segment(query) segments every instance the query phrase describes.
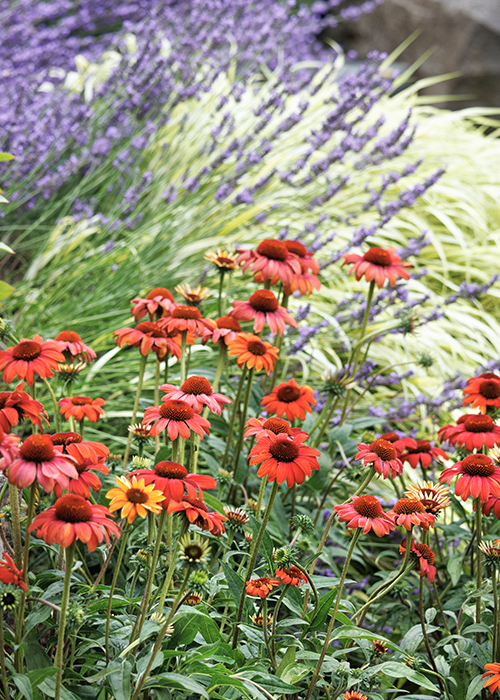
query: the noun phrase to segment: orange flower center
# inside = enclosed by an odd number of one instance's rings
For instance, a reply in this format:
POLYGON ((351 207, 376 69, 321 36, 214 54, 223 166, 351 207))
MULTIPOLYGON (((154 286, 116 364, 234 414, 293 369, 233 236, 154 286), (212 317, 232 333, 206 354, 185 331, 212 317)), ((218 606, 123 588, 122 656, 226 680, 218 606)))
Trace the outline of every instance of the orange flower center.
POLYGON ((475 433, 492 432, 495 425, 493 420, 490 416, 484 415, 469 415, 465 417, 463 422, 466 431, 475 433))
POLYGON ((57 433, 50 436, 51 441, 53 445, 66 445, 74 443, 78 443, 82 442, 82 438, 79 434, 72 432, 60 432, 62 433, 57 433))
POLYGON ((76 396, 71 398, 71 403, 72 401, 73 405, 79 406, 86 405, 92 405, 93 401, 91 398, 87 397, 80 396, 76 396))
POLYGON ((228 329, 237 332, 241 332, 241 327, 238 321, 232 317, 228 316, 224 316, 219 318, 216 322, 217 328, 222 329, 228 329))
POLYGON ((461 463, 461 471, 469 476, 490 477, 495 473, 495 466, 492 460, 487 455, 475 454, 474 455, 470 455, 464 458, 461 463))
POLYGON ((425 509, 423 505, 420 501, 412 499, 404 498, 397 501, 393 508, 394 512, 398 514, 403 514, 424 513, 425 509))
POLYGON ((433 565, 435 561, 435 554, 428 545, 421 543, 419 544, 415 544, 416 548, 424 559, 431 565, 433 565))
POLYGON ((492 379, 485 379, 480 383, 479 388, 479 393, 483 396, 488 399, 495 399, 500 397, 500 381, 492 379))
POLYGON ((213 392, 210 383, 206 378, 202 377, 195 376, 189 378, 185 381, 181 387, 181 391, 187 394, 198 395, 204 394, 210 396, 213 392))
POLYGON ((284 242, 272 239, 266 239, 261 242, 257 248, 257 253, 272 260, 285 261, 288 256, 288 251, 284 242))
POLYGON ((280 440, 281 441, 274 442, 270 445, 269 450, 270 454, 279 462, 292 463, 299 455, 299 447, 291 440, 284 441, 280 440))
POLYGON ((184 479, 188 473, 186 468, 182 465, 178 463, 170 461, 160 461, 154 466, 154 470, 155 474, 159 476, 164 478, 177 479, 184 479))
POLYGON ((155 322, 140 322, 136 327, 136 331, 137 330, 145 334, 148 334, 153 337, 165 338, 166 337, 165 333, 155 322))
POLYGON ((176 307, 172 313, 172 318, 191 320, 191 319, 198 320, 202 318, 201 312, 197 308, 189 306, 181 306, 176 307))
POLYGON ((296 401, 300 396, 300 388, 292 384, 285 384, 278 387, 277 392, 277 396, 279 400, 286 403, 290 403, 296 401))
POLYGON ((352 504, 354 509, 360 516, 372 519, 379 518, 384 514, 380 503, 376 497, 372 495, 365 495, 356 499, 354 503, 352 504))
POLYGON ((285 420, 277 418, 270 418, 264 423, 263 428, 272 432, 276 434, 285 433, 289 435, 291 433, 289 424, 285 420))
POLYGON ((12 355, 13 359, 17 361, 21 360, 28 361, 33 361, 41 355, 42 349, 42 345, 35 341, 23 341, 13 347, 12 351, 12 355))
POLYGON ((163 299, 167 299, 174 303, 174 298, 171 292, 165 288, 159 287, 153 289, 147 294, 146 299, 150 300, 156 297, 160 297, 163 299))
POLYGON ((180 400, 168 400, 164 402, 160 408, 160 414, 162 418, 164 418, 176 421, 186 421, 194 417, 194 411, 189 404, 180 400))
POLYGON ((293 240, 284 241, 286 247, 289 252, 293 253, 302 258, 306 257, 307 251, 305 246, 301 243, 297 241, 293 240))
POLYGON ((381 436, 380 438, 392 443, 400 439, 397 433, 393 432, 389 432, 381 436))
POLYGON ((127 496, 128 501, 133 503, 140 504, 148 502, 148 497, 147 493, 138 488, 133 488, 128 489, 127 496))
POLYGON ((90 504, 86 499, 81 496, 73 494, 69 494, 63 496, 56 501, 55 506, 55 512, 58 519, 68 523, 88 522, 92 520, 92 509, 90 504))
POLYGON ((375 453, 380 458, 384 461, 390 461, 396 459, 397 454, 395 449, 390 442, 384 439, 380 438, 369 445, 370 451, 375 453))
POLYGON ((249 341, 247 344, 247 351, 256 356, 262 356, 266 354, 267 350, 265 344, 260 341, 257 340, 253 341, 249 341))
POLYGON ((78 342, 82 342, 82 340, 78 333, 71 331, 62 331, 55 336, 55 340, 57 341, 78 342))
POLYGON ((24 441, 20 449, 20 455, 23 460, 36 463, 49 462, 55 457, 56 453, 55 453, 51 439, 48 435, 32 435, 24 441))
POLYGON ((390 266, 392 262, 391 253, 383 248, 377 247, 371 247, 363 256, 364 260, 376 265, 384 267, 390 266))
POLYGON ((275 312, 279 306, 278 301, 274 293, 270 290, 262 289, 263 290, 258 290, 251 295, 249 301, 250 306, 255 310, 259 312, 275 312))

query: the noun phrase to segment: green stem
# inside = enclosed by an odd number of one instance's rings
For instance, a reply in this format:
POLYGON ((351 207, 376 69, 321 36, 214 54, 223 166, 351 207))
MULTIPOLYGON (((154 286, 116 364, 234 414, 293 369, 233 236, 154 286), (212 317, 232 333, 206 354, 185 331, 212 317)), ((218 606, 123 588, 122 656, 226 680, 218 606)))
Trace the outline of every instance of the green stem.
POLYGON ((242 416, 241 417, 239 435, 236 451, 233 479, 237 484, 237 475, 239 463, 239 459, 243 444, 246 420, 251 395, 251 391, 254 374, 254 367, 249 372, 245 396, 242 416))
POLYGON ((319 426, 322 422, 326 414, 330 410, 331 404, 330 400, 334 396, 329 392, 328 392, 326 401, 324 406, 312 427, 309 433, 310 439, 314 432, 319 426))
MULTIPOLYGON (((443 622, 445 628, 449 636, 451 636, 451 631, 447 623, 446 618, 438 590, 438 587, 435 582, 433 588, 436 598, 437 602, 443 622)), ((450 639, 451 644, 456 655, 458 655, 459 651, 454 642, 453 639, 450 639)), ((495 600, 496 597, 496 586, 494 584, 493 592, 495 600)), ((496 571, 494 567, 492 572, 493 580, 496 575, 496 571)), ((495 626, 494 635, 496 632, 496 624, 495 626)), ((495 602, 495 611, 497 606, 495 602)))
POLYGON ((260 518, 263 498, 268 480, 267 474, 262 479, 260 487, 259 492, 256 509, 256 518, 259 522, 260 518))
MULTIPOLYGON (((138 382, 134 404, 132 414, 131 425, 135 422, 139 405, 139 402, 142 390, 144 376, 147 360, 147 355, 141 355, 140 365, 138 378, 138 382)), ((123 469, 126 469, 130 452, 132 436, 132 434, 129 430, 123 462, 123 469)))
MULTIPOLYGON (((279 613, 280 608, 283 600, 290 587, 290 584, 287 584, 282 591, 274 609, 273 613, 272 628, 272 637, 271 642, 272 658, 276 659, 275 658, 275 644, 276 626, 277 620, 279 613)), ((265 615, 264 619, 267 627, 267 610, 265 610, 265 615)))
POLYGON ((71 578, 74 558, 75 546, 75 542, 66 549, 66 565, 64 582, 59 620, 58 638, 57 647, 54 664, 57 670, 56 679, 55 700, 60 700, 60 696, 62 684, 63 663, 64 641, 66 614, 69 602, 71 578))
POLYGON ((245 378, 246 377, 247 369, 244 365, 240 378, 233 406, 233 409, 230 421, 228 435, 227 439, 225 452, 222 460, 221 467, 224 468, 226 464, 228 457, 232 441, 234 431, 234 427, 236 416, 239 406, 240 401, 245 378))
POLYGON ((223 315, 222 310, 222 296, 224 280, 224 273, 222 270, 219 274, 219 280, 218 301, 218 314, 220 318, 223 315))
POLYGON ((430 663, 437 677, 440 688, 442 694, 444 694, 444 689, 434 658, 427 634, 423 603, 423 576, 420 575, 419 588, 419 614, 424 642, 430 663))
POLYGON ((19 505, 18 495, 18 490, 16 486, 9 483, 9 498, 11 509, 12 535, 14 547, 16 568, 22 569, 23 559, 23 555, 21 531, 19 505))
POLYGON ((499 618, 500 618, 498 606, 498 594, 496 576, 496 569, 493 565, 492 572, 492 581, 494 604, 494 625, 493 648, 492 661, 497 663, 500 656, 500 647, 499 643, 500 629, 500 623, 499 618))
POLYGON ((186 346, 187 330, 181 332, 181 347, 180 370, 180 380, 181 388, 186 380, 186 346))
POLYGON ((48 380, 44 377, 43 381, 51 397, 53 405, 54 411, 54 416, 56 432, 60 432, 59 409, 59 405, 57 399, 51 386, 48 380))
POLYGON ((6 656, 5 651, 4 641, 3 620, 3 610, 0 610, 0 665, 1 669, 2 681, 4 689, 4 695, 6 700, 10 699, 10 694, 6 672, 5 659, 6 656))
POLYGON ((82 418, 79 422, 79 432, 82 438, 84 437, 84 418, 82 418))
POLYGON ((345 581, 351 558, 358 539, 361 533, 361 529, 357 528, 353 536, 342 571, 338 587, 338 591, 334 609, 327 631, 320 656, 305 700, 310 700, 312 694, 317 682, 325 656, 329 646, 331 636, 336 619, 339 607, 345 581))
POLYGON ((109 663, 109 635, 112 606, 114 592, 125 550, 130 530, 128 529, 122 533, 122 539, 119 550, 110 589, 108 593, 108 603, 106 624, 105 639, 106 665, 109 663))
MULTIPOLYGON (((482 585, 482 553, 480 547, 482 540, 482 505, 479 497, 475 499, 476 540, 477 553, 476 560, 476 589, 479 591, 482 585)), ((481 620, 481 598, 479 595, 476 599, 476 624, 480 624, 481 620)), ((481 632, 476 632, 476 640, 479 645, 481 642, 481 632)))
POLYGON ((318 433, 312 444, 312 448, 316 448, 321 441, 322 437, 330 422, 332 418, 333 414, 338 402, 338 396, 333 402, 330 407, 326 417, 319 429, 318 433))
MULTIPOLYGON (((160 384, 160 361, 157 357, 156 362, 155 380, 154 391, 154 405, 159 407, 160 403, 160 392, 159 388, 160 384)), ((155 437, 155 452, 158 452, 160 448, 160 436, 158 433, 155 437)), ((165 362, 168 360, 165 358, 165 362)))
POLYGON ((179 541, 187 531, 189 526, 188 522, 184 517, 181 525, 178 539, 174 550, 172 554, 170 565, 168 570, 161 590, 157 608, 157 613, 160 614, 162 613, 165 601, 175 570, 177 563, 177 555, 179 547, 179 541))
MULTIPOLYGON (((219 355, 214 380, 212 384, 212 391, 215 392, 217 391, 224 368, 226 363, 227 355, 227 347, 224 341, 222 339, 219 344, 219 355)), ((203 416, 206 417, 206 415, 203 416)))
POLYGON ((274 654, 274 638, 273 641, 273 648, 269 643, 269 639, 267 621, 267 597, 263 601, 262 609, 263 621, 263 626, 264 642, 269 655, 270 660, 273 667, 276 672, 277 666, 274 654))
POLYGON ((192 473, 196 473, 197 469, 197 460, 196 456, 198 451, 196 443, 196 438, 200 438, 197 434, 192 431, 190 437, 190 442, 189 463, 189 467, 188 471, 192 473))

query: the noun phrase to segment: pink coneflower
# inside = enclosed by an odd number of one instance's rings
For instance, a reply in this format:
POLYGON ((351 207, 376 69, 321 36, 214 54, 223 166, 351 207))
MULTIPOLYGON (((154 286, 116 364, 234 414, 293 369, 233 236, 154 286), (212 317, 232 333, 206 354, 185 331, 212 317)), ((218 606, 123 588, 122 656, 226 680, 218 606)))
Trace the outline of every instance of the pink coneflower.
POLYGON ((167 351, 166 334, 164 329, 156 322, 146 322, 139 323, 135 328, 122 328, 114 331, 115 342, 121 347, 125 344, 140 348, 141 355, 147 356, 152 348, 159 360, 163 359, 167 351))
POLYGON ((391 443, 396 450, 399 459, 403 452, 416 448, 417 442, 414 438, 407 436, 400 437, 397 432, 390 432, 384 434, 380 436, 380 439, 384 439, 391 443))
POLYGON ((413 526, 420 526, 424 531, 434 526, 435 518, 433 514, 427 512, 424 506, 419 500, 410 498, 403 498, 398 500, 391 510, 386 514, 393 519, 396 525, 401 526, 410 531, 413 526))
POLYGON ((183 512, 189 523, 199 526, 203 530, 207 530, 212 534, 218 537, 225 531, 223 521, 227 520, 227 517, 215 512, 209 512, 207 507, 201 500, 187 497, 183 497, 181 501, 171 500, 167 508, 167 513, 183 512))
POLYGON ((161 401, 170 400, 179 400, 184 401, 190 405, 196 413, 200 413, 206 405, 214 414, 221 415, 224 405, 232 403, 229 398, 219 393, 213 392, 210 382, 205 377, 194 376, 188 378, 179 389, 173 385, 167 384, 160 386, 161 390, 167 392, 161 401))
POLYGON ((466 406, 470 404, 471 408, 479 408, 480 412, 486 414, 488 406, 495 408, 500 407, 500 377, 493 373, 487 372, 468 380, 467 384, 463 391, 464 398, 463 405, 466 406))
POLYGON ((301 266, 304 271, 310 270, 314 275, 318 275, 320 270, 319 264, 313 257, 314 254, 310 251, 301 243, 295 240, 285 240, 284 243, 289 252, 298 256, 301 266))
POLYGON ((63 398, 59 400, 60 412, 67 421, 72 416, 77 420, 81 421, 85 418, 94 423, 101 418, 104 412, 102 408, 106 402, 101 398, 93 399, 89 397, 81 396, 63 398))
MULTIPOLYGON (((104 459, 94 462, 90 459, 75 459, 75 464, 78 474, 77 479, 69 479, 68 492, 76 494, 88 499, 90 498, 90 488, 96 493, 100 490, 102 485, 98 476, 92 472, 97 471, 105 475, 109 474, 109 469, 104 463, 104 459)), ((62 496, 63 490, 59 484, 55 484, 54 491, 56 497, 62 496)))
POLYGON ((320 466, 316 458, 322 454, 318 450, 302 445, 303 441, 308 437, 307 433, 294 436, 283 434, 276 435, 270 433, 262 435, 256 444, 251 450, 249 456, 250 465, 261 464, 256 476, 261 477, 267 475, 269 481, 276 481, 279 485, 286 480, 289 489, 295 484, 302 484, 306 477, 310 477, 313 470, 318 470, 320 466))
POLYGON ((201 312, 195 306, 190 306, 178 305, 172 312, 171 316, 160 320, 161 326, 166 330, 170 332, 175 329, 182 332, 186 330, 198 336, 203 336, 207 329, 213 330, 212 321, 203 318, 201 312))
MULTIPOLYGON (((435 554, 429 546, 425 544, 418 544, 413 540, 412 540, 410 557, 418 564, 421 577, 426 576, 431 584, 433 583, 436 575, 436 567, 434 566, 435 558, 435 554)), ((407 541, 405 538, 400 545, 400 553, 403 557, 406 553, 406 549, 407 541)))
POLYGON ((448 459, 447 453, 439 447, 432 446, 431 443, 425 440, 417 440, 415 448, 408 448, 407 451, 399 455, 401 461, 409 463, 411 467, 415 469, 420 464, 422 468, 426 469, 431 465, 433 456, 437 460, 442 461, 448 459))
POLYGON ((95 463, 106 460, 109 455, 109 449, 103 443, 92 441, 83 441, 83 438, 78 433, 70 432, 63 432, 54 434, 50 436, 52 443, 56 448, 60 452, 71 455, 77 461, 82 461, 87 459, 95 463))
POLYGON ((368 282, 374 281, 379 288, 382 288, 386 279, 389 281, 390 286, 394 286, 399 278, 410 279, 410 276, 406 268, 412 268, 413 264, 406 262, 402 262, 399 256, 395 254, 395 248, 389 248, 385 249, 378 247, 371 247, 363 256, 353 253, 343 255, 344 260, 344 264, 354 263, 348 273, 355 272, 355 278, 359 281, 363 275, 368 282))
POLYGON ((263 417, 257 418, 251 418, 248 419, 245 427, 244 438, 256 435, 258 440, 262 434, 266 435, 268 431, 274 434, 284 434, 291 435, 293 431, 300 432, 300 429, 292 429, 290 425, 287 421, 280 418, 272 417, 268 419, 263 417))
POLYGON ((473 454, 468 456, 450 467, 444 469, 440 477, 440 483, 446 482, 448 485, 455 476, 459 477, 455 485, 455 493, 465 501, 470 495, 474 498, 479 498, 484 503, 488 501, 490 495, 500 497, 500 467, 497 466, 490 457, 482 454, 473 454))
POLYGON ((292 285, 295 277, 300 275, 302 270, 299 258, 293 253, 289 251, 283 241, 272 239, 265 239, 258 246, 256 250, 241 250, 238 259, 238 263, 242 265, 243 272, 250 266, 254 274, 259 276, 263 281, 271 281, 272 286, 281 280, 285 284, 292 285))
POLYGON ((214 343, 224 342, 226 345, 230 342, 236 339, 241 330, 241 326, 237 320, 231 316, 222 316, 215 321, 212 329, 211 330, 207 328, 202 339, 203 344, 206 344, 210 339, 214 343))
POLYGON ((131 310, 131 314, 137 322, 147 314, 152 322, 156 317, 160 317, 164 315, 168 316, 176 305, 172 294, 167 288, 157 287, 150 291, 145 298, 135 298, 130 301, 134 305, 131 310))
POLYGON ((347 523, 347 527, 351 529, 362 528, 363 534, 367 534, 371 529, 379 538, 396 529, 393 520, 383 510, 379 500, 374 495, 365 495, 363 496, 351 496, 351 503, 345 503, 334 506, 334 510, 338 513, 338 521, 347 523))
POLYGON ((363 460, 363 465, 371 464, 380 475, 385 479, 389 477, 394 478, 403 473, 404 465, 398 457, 396 448, 391 443, 386 440, 380 438, 369 445, 358 443, 358 452, 355 457, 356 460, 363 460))
POLYGON ((19 457, 13 461, 8 470, 8 480, 18 488, 25 488, 37 481, 48 494, 53 491, 55 484, 59 484, 63 490, 68 489, 69 479, 78 479, 78 472, 75 466, 73 458, 69 455, 64 456, 55 449, 48 435, 32 435, 25 440, 19 449, 19 457))
POLYGON ((186 493, 189 498, 203 500, 203 490, 209 490, 217 487, 217 483, 213 477, 207 475, 188 473, 186 468, 182 465, 176 462, 168 461, 161 461, 154 465, 154 469, 139 469, 131 472, 128 477, 134 476, 144 479, 146 485, 154 483, 155 487, 163 492, 164 496, 164 500, 161 506, 165 509, 171 500, 181 501, 186 493))
POLYGON ((490 449, 497 445, 500 445, 500 427, 496 426, 492 418, 487 415, 468 414, 460 417, 455 426, 449 425, 441 427, 438 432, 439 438, 441 442, 448 442, 452 445, 463 445, 467 450, 471 452, 475 449, 480 451, 484 447, 490 449))
POLYGON ((313 389, 307 385, 299 385, 293 377, 287 382, 279 384, 273 388, 272 392, 262 398, 261 404, 266 411, 270 414, 276 413, 281 419, 285 414, 288 420, 293 420, 298 419, 305 420, 306 412, 311 414, 312 408, 316 403, 313 389))
POLYGON ((10 383, 15 378, 26 381, 30 387, 35 383, 35 374, 42 379, 54 377, 54 370, 58 370, 59 363, 66 361, 54 340, 43 341, 42 336, 34 335, 32 340, 23 338, 19 343, 0 352, 0 370, 3 369, 3 382, 10 383))
POLYGON ((0 471, 4 471, 19 455, 18 443, 20 442, 20 436, 5 433, 0 426, 0 471))
POLYGON ((261 289, 253 293, 250 297, 248 301, 238 301, 232 302, 233 308, 228 314, 239 320, 246 321, 254 320, 253 329, 255 333, 260 333, 267 322, 272 334, 282 336, 285 330, 285 324, 295 327, 297 327, 297 323, 290 315, 287 310, 280 306, 275 295, 271 290, 261 289))
POLYGON ((31 398, 29 394, 23 391, 24 385, 22 381, 13 392, 0 392, 0 427, 6 432, 10 432, 10 430, 18 424, 19 420, 28 419, 35 425, 42 429, 41 423, 42 418, 48 426, 48 415, 44 408, 42 403, 31 398))
POLYGON ((94 350, 83 342, 79 334, 73 331, 62 331, 56 335, 54 340, 57 344, 59 349, 65 356, 66 361, 71 364, 76 360, 78 361, 82 361, 88 364, 95 360, 97 356, 94 350))
POLYGON ((157 435, 166 428, 170 440, 175 440, 179 435, 185 439, 189 439, 191 429, 203 439, 204 435, 209 434, 210 422, 194 412, 193 408, 186 401, 172 400, 165 400, 161 406, 153 406, 146 409, 142 424, 148 426, 155 421, 157 421, 151 428, 151 436, 157 435))
POLYGON ((312 294, 314 289, 319 290, 321 286, 318 276, 320 268, 318 262, 313 259, 313 253, 307 250, 305 246, 298 241, 292 240, 285 240, 284 242, 287 249, 298 257, 301 265, 301 274, 295 277, 293 285, 284 285, 284 293, 289 296, 298 289, 301 295, 304 296, 312 294))
POLYGON ((485 516, 489 517, 493 511, 496 518, 500 520, 500 497, 495 496, 491 495, 486 502, 482 503, 482 512, 485 516))

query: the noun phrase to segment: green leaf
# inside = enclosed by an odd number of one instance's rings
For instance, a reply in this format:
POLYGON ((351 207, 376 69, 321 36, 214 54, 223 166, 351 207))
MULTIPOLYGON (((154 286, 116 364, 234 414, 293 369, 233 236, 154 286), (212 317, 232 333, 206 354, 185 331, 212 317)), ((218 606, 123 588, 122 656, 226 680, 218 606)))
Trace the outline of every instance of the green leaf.
POLYGON ((0 250, 3 251, 7 252, 11 254, 15 254, 15 252, 11 247, 6 244, 2 242, 0 242, 0 250))
POLYGON ((290 646, 286 651, 280 663, 276 672, 279 677, 282 678, 285 668, 290 664, 294 664, 296 655, 296 647, 290 646))
POLYGON ((167 461, 171 460, 172 452, 172 447, 162 446, 156 454, 154 463, 155 465, 162 461, 167 461))
POLYGON ((0 152, 0 162, 10 161, 11 160, 15 159, 15 156, 9 153, 5 152, 0 152))
POLYGON ((4 299, 11 295, 15 290, 16 289, 4 281, 0 281, 0 300, 4 299))
POLYGON ((343 638, 356 639, 369 639, 371 640, 376 639, 383 642, 392 649, 399 650, 399 647, 391 640, 380 635, 357 627, 351 623, 350 625, 346 625, 335 630, 334 632, 335 638, 339 639, 343 638))
POLYGON ((45 679, 56 674, 57 673, 57 669, 53 667, 43 669, 39 669, 31 671, 26 674, 29 679, 32 686, 34 688, 38 687, 45 679))
POLYGON ((218 499, 212 495, 204 491, 203 496, 204 502, 208 507, 214 511, 221 513, 223 515, 225 515, 224 507, 222 503, 218 499))
POLYGON ((391 661, 379 665, 378 670, 388 676, 394 678, 405 678, 419 686, 425 688, 434 692, 439 693, 439 689, 421 673, 415 671, 404 664, 391 661))
POLYGON ((322 627, 326 619, 337 594, 337 587, 321 598, 318 607, 312 614, 309 625, 309 631, 317 631, 322 627))
MULTIPOLYGON (((266 557, 269 566, 274 572, 274 566, 272 557, 273 551, 273 543, 267 531, 264 531, 261 546, 266 557)), ((254 516, 250 516, 250 520, 249 525, 253 533, 254 539, 256 540, 258 536, 260 530, 261 524, 254 516)))
POLYGON ((27 644, 25 657, 28 670, 29 671, 37 669, 44 669, 48 667, 52 667, 54 664, 36 638, 34 630, 33 629, 27 638, 27 644))
MULTIPOLYGON (((55 696, 55 692, 56 682, 55 678, 50 677, 43 681, 38 687, 41 691, 53 699, 55 696)), ((61 695, 60 693, 61 700, 79 700, 79 698, 67 689, 63 685, 61 689, 61 695)))
POLYGON ((13 673, 12 678, 16 686, 21 693, 23 697, 28 699, 26 700, 33 700, 33 695, 32 686, 28 677, 24 675, 13 673))
POLYGON ((131 679, 131 674, 132 666, 130 662, 126 660, 115 660, 109 664, 114 670, 109 676, 109 680, 114 696, 116 700, 129 700, 132 692, 131 679))
POLYGON ((175 673, 170 673, 166 672, 158 675, 150 679, 144 686, 144 688, 150 687, 154 687, 158 685, 190 692, 209 700, 209 697, 204 687, 196 681, 188 676, 175 673))
POLYGON ((473 700, 476 696, 480 695, 484 685, 484 680, 481 673, 473 679, 470 683, 469 687, 468 687, 466 696, 465 700, 473 700))
POLYGON ((448 558, 447 567, 447 571, 450 576, 453 587, 457 585, 459 580, 462 573, 462 564, 463 554, 456 554, 448 558))
MULTIPOLYGON (((228 565, 224 562, 220 562, 228 585, 229 591, 234 601, 237 608, 238 608, 240 599, 244 588, 244 579, 238 574, 228 565)), ((248 600, 245 600, 245 605, 248 613, 250 614, 250 605, 248 600)))

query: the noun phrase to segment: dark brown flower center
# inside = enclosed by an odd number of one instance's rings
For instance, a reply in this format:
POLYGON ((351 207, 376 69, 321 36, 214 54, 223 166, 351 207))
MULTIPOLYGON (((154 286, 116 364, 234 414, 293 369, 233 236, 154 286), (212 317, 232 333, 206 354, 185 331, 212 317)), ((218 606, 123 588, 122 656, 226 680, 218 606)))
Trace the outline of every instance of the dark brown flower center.
POLYGON ((307 253, 307 249, 303 244, 298 241, 291 240, 284 241, 286 247, 289 252, 293 253, 299 257, 304 258, 307 253))
POLYGON ((190 504, 194 507, 205 512, 208 512, 208 509, 206 505, 201 500, 194 498, 183 498, 185 499, 182 499, 190 504))
POLYGON ((188 473, 186 468, 182 465, 178 463, 170 461, 160 461, 154 466, 154 470, 155 474, 159 476, 164 478, 175 479, 184 479, 188 473))
POLYGON ((127 498, 130 502, 138 504, 142 504, 148 502, 148 495, 142 490, 138 488, 133 487, 127 490, 127 498))
POLYGON ((495 473, 495 465, 491 458, 485 455, 477 454, 471 455, 464 458, 461 463, 461 472, 469 476, 490 477, 495 473))
POLYGON ((51 438, 47 435, 32 435, 24 441, 20 449, 20 455, 23 460, 36 463, 48 462, 52 460, 56 455, 51 438))
POLYGON ((247 344, 247 350, 252 354, 257 356, 261 356, 265 355, 267 351, 264 343, 260 341, 256 340, 254 341, 249 341, 247 344))
POLYGON ((378 247, 371 247, 363 256, 364 260, 376 265, 384 267, 391 265, 392 260, 390 252, 382 248, 378 247))
POLYGON ((161 417, 176 421, 186 421, 194 417, 194 411, 189 404, 180 400, 166 400, 160 408, 160 413, 161 417))
POLYGON ((379 501, 374 495, 365 495, 356 499, 353 505, 354 510, 363 517, 370 518, 372 519, 381 517, 383 514, 383 510, 379 501))
POLYGON ((195 307, 181 305, 176 308, 172 313, 172 318, 191 320, 191 319, 198 320, 202 318, 201 312, 195 307))
POLYGON ((288 256, 288 251, 284 242, 272 239, 266 239, 261 242, 257 248, 257 253, 269 259, 281 261, 285 261, 288 256))
POLYGON ((270 290, 262 289, 263 290, 258 290, 251 295, 249 301, 250 306, 255 310, 259 312, 274 312, 278 309, 279 303, 274 293, 270 290))
POLYGON ((78 474, 82 474, 92 463, 91 459, 87 459, 83 461, 78 463, 75 463, 75 466, 78 472, 78 474))
POLYGON ((283 462, 292 463, 299 455, 299 447, 291 440, 281 440, 274 442, 270 445, 269 450, 270 454, 279 462, 283 462))
POLYGON ((42 345, 35 341, 23 341, 13 347, 12 351, 12 355, 13 359, 17 361, 21 360, 28 361, 33 361, 41 355, 42 349, 42 345))
POLYGON ((435 559, 435 555, 431 548, 428 545, 421 543, 415 545, 416 549, 418 550, 421 555, 430 565, 434 565, 435 559))
POLYGON ((191 394, 196 395, 204 394, 210 396, 213 392, 210 383, 205 377, 194 376, 189 378, 185 381, 181 387, 181 391, 187 394, 191 394))
POLYGON ((420 501, 412 499, 404 498, 397 501, 393 508, 394 512, 398 514, 398 515, 403 514, 424 513, 425 509, 423 505, 420 501))
POLYGON ((82 342, 82 340, 78 333, 71 331, 62 331, 55 336, 55 341, 78 342, 82 342))
POLYGON ((92 509, 90 503, 84 498, 78 495, 73 494, 69 494, 63 496, 56 501, 55 506, 55 512, 58 519, 68 523, 88 522, 92 520, 92 509))
POLYGON ((395 449, 390 442, 384 439, 380 438, 369 445, 370 452, 373 452, 384 461, 390 461, 396 459, 397 454, 395 449))
POLYGON ((217 328, 222 329, 227 329, 231 330, 235 332, 241 332, 241 327, 238 321, 232 317, 228 316, 224 316, 219 318, 216 322, 217 328))
POLYGON ((76 396, 71 398, 71 402, 75 405, 77 406, 88 405, 92 405, 93 401, 90 397, 78 396, 76 396))
POLYGON ((161 299, 167 299, 174 303, 174 298, 171 292, 166 288, 158 287, 153 289, 147 294, 146 299, 150 300, 157 297, 161 297, 161 299))
POLYGON ((407 448, 407 452, 410 454, 426 453, 430 453, 432 448, 431 444, 427 441, 423 440, 417 440, 416 442, 417 444, 415 448, 407 448))
POLYGON ((264 429, 272 432, 276 434, 284 433, 289 435, 291 432, 289 424, 285 420, 277 418, 271 418, 266 420, 263 426, 264 429))
POLYGON ((489 416, 485 415, 467 415, 463 421, 466 431, 475 433, 492 432, 495 426, 493 419, 489 416))
POLYGON ((79 434, 72 432, 60 432, 62 433, 57 433, 50 436, 51 441, 53 445, 66 445, 74 443, 78 443, 82 442, 83 438, 79 434))
POLYGON ((477 378, 486 379, 494 379, 498 381, 500 381, 500 377, 496 374, 491 372, 485 372, 487 373, 483 373, 477 378))
POLYGON ((292 384, 285 384, 278 387, 277 391, 277 395, 278 399, 282 402, 289 403, 296 401, 300 396, 300 388, 292 384))
POLYGON ((137 330, 152 337, 162 338, 166 338, 165 331, 159 327, 157 323, 151 322, 140 322, 136 327, 136 331, 137 330))
POLYGON ((500 397, 500 381, 497 379, 486 379, 480 382, 479 389, 479 393, 483 396, 488 399, 495 399, 500 397))

